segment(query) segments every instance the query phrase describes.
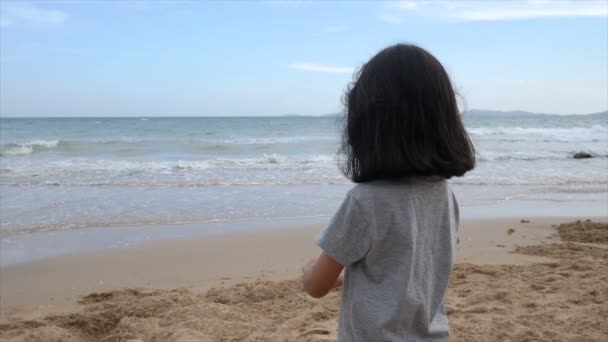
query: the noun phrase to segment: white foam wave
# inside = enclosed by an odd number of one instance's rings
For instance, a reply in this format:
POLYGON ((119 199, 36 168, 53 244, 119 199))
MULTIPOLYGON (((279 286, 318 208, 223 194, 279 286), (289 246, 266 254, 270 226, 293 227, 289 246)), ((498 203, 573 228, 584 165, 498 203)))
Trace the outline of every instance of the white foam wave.
POLYGON ((0 155, 12 156, 15 155, 27 155, 32 153, 34 149, 30 146, 15 146, 13 147, 7 148, 2 150, 2 152, 0 152, 0 155))
POLYGON ((547 142, 551 141, 560 142, 595 142, 608 141, 608 126, 599 125, 595 125, 590 127, 551 128, 506 127, 482 127, 468 128, 467 131, 475 138, 510 141, 536 141, 547 142))
POLYGON ((0 155, 6 156, 27 155, 34 153, 35 151, 49 149, 57 147, 61 142, 58 140, 35 140, 19 144, 15 143, 3 144, 0 148, 0 155))
MULTIPOLYGON (((59 144, 72 145, 89 144, 152 144, 156 143, 169 144, 182 144, 186 145, 199 144, 205 145, 206 144, 215 146, 220 145, 262 145, 285 144, 319 141, 334 142, 338 143, 338 138, 333 136, 303 136, 281 137, 264 138, 260 137, 224 138, 211 139, 207 138, 202 139, 183 137, 167 137, 151 136, 149 137, 124 135, 126 136, 112 136, 106 137, 86 138, 75 140, 70 139, 60 140, 51 140, 47 141, 43 140, 38 140, 20 144, 6 144, 6 146, 24 146, 55 147, 59 144)), ((207 132, 204 136, 210 136, 215 134, 207 132)))
MULTIPOLYGON (((335 160, 333 156, 325 155, 287 156, 276 154, 265 154, 259 157, 243 158, 217 158, 205 160, 150 161, 115 160, 79 158, 58 160, 37 165, 37 171, 55 172, 108 171, 124 171, 131 172, 135 171, 154 172, 176 172, 187 170, 232 169, 294 169, 308 166, 312 167, 335 166, 335 160)), ((21 167, 10 169, 22 174, 32 170, 32 164, 26 164, 21 167)))
POLYGON ((265 144, 286 144, 303 142, 314 141, 338 141, 338 138, 335 136, 293 136, 289 137, 277 137, 269 138, 255 137, 231 138, 222 140, 223 143, 228 144, 244 145, 265 144))
POLYGON ((24 144, 24 145, 37 147, 43 147, 50 148, 58 146, 60 142, 59 140, 36 140, 29 142, 24 144))
POLYGON ((595 158, 602 158, 608 156, 608 150, 600 151, 586 149, 581 150, 571 151, 545 151, 541 150, 531 151, 479 151, 478 161, 494 161, 523 160, 527 161, 546 160, 556 160, 571 159, 577 152, 585 152, 590 154, 595 158))
POLYGON ((307 165, 315 165, 332 163, 335 159, 331 156, 325 155, 315 155, 303 157, 289 157, 277 154, 264 154, 262 157, 234 159, 222 158, 214 159, 207 162, 209 166, 221 168, 238 168, 242 169, 266 167, 285 168, 299 167, 307 165))

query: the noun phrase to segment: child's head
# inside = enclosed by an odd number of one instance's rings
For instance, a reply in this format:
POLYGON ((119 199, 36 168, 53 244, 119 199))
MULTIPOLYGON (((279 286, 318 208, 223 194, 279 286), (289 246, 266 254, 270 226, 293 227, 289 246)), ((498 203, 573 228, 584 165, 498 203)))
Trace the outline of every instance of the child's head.
POLYGON ((383 49, 362 67, 355 82, 348 89, 344 99, 346 110, 345 124, 341 151, 345 158, 341 167, 343 173, 355 182, 363 182, 381 179, 393 179, 418 176, 439 176, 447 178, 461 176, 475 166, 475 151, 462 123, 458 109, 455 94, 446 71, 437 59, 425 50, 414 45, 397 44, 383 49))

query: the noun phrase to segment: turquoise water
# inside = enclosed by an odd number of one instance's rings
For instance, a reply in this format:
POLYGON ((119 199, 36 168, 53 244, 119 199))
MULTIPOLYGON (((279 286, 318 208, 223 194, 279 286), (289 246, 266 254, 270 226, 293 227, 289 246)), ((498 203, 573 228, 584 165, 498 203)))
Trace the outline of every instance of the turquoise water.
MULTIPOLYGON (((336 159, 340 121, 335 117, 277 117, 273 118, 102 118, 0 119, 0 227, 2 236, 11 236, 18 232, 56 231, 64 229, 124 225, 208 222, 299 217, 325 217, 331 214, 352 184, 338 172, 336 159)), ((573 203, 572 211, 562 204, 555 214, 568 215, 577 213, 580 206, 587 206, 589 215, 608 215, 608 133, 608 116, 558 116, 514 115, 494 116, 473 114, 465 116, 465 123, 478 151, 478 167, 464 177, 452 180, 462 206, 478 209, 466 211, 474 215, 484 212, 484 206, 507 202, 516 204, 503 212, 492 211, 499 216, 521 215, 527 205, 518 207, 517 203, 573 203), (590 153, 597 158, 576 160, 571 155, 581 150, 590 153)))

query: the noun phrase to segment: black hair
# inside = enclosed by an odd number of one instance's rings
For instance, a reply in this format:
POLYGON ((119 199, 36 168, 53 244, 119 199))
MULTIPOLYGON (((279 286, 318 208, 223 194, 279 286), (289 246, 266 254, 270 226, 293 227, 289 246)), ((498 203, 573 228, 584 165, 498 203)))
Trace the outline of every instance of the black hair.
POLYGON ((356 76, 356 80, 348 86, 344 98, 345 112, 342 139, 340 169, 345 176, 358 183, 382 179, 395 179, 420 176, 439 176, 445 178, 462 175, 475 167, 475 150, 466 132, 459 113, 455 93, 447 73, 439 61, 427 51, 415 45, 397 44, 384 49, 363 65, 356 76))

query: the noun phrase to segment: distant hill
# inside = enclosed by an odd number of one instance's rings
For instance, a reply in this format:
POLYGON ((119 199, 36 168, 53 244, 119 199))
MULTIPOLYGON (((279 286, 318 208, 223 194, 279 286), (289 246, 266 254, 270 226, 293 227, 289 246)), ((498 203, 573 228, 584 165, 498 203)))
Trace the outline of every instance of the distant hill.
POLYGON ((507 117, 542 116, 573 116, 604 117, 608 117, 608 111, 586 114, 572 114, 568 115, 560 114, 536 113, 525 111, 518 110, 510 111, 487 110, 477 109, 473 109, 467 111, 462 114, 466 116, 483 117, 507 117))

